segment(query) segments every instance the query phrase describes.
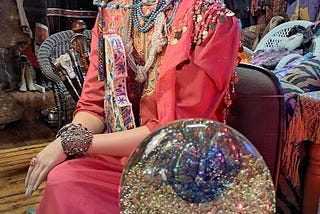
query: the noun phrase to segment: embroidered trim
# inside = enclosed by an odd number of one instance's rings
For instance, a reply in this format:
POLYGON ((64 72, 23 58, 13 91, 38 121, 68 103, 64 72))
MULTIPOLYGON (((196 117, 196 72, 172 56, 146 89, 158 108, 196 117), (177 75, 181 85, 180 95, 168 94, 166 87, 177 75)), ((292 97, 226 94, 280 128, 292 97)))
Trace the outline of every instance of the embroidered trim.
POLYGON ((104 80, 105 71, 104 56, 104 49, 103 32, 103 27, 104 23, 103 18, 103 8, 101 7, 99 7, 98 14, 98 57, 99 55, 98 62, 98 80, 104 80))
POLYGON ((119 35, 115 34, 104 34, 105 48, 105 58, 106 68, 105 81, 106 93, 104 102, 105 110, 106 126, 108 132, 115 132, 135 128, 135 122, 133 113, 132 109, 132 105, 129 100, 127 94, 126 82, 127 72, 126 58, 123 44, 119 35))

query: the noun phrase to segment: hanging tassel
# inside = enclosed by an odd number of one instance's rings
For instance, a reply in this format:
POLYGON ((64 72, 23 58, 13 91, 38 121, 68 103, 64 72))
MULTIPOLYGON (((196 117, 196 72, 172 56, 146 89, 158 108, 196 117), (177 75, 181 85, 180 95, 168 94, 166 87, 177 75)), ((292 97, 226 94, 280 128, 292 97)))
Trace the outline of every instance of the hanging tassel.
POLYGON ((298 96, 294 113, 290 121, 289 127, 287 131, 287 134, 285 144, 283 149, 282 160, 281 159, 282 164, 282 168, 286 178, 288 178, 292 183, 294 187, 299 187, 300 185, 299 170, 300 161, 301 162, 297 148, 297 143, 301 142, 303 139, 303 135, 304 129, 301 116, 301 111, 300 100, 298 96))

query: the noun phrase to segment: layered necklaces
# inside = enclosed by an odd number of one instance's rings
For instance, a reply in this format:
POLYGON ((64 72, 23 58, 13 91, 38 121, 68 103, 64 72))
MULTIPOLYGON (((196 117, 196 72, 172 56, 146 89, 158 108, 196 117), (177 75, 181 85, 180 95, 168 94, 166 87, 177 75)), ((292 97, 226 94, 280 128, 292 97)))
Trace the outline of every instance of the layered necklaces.
POLYGON ((148 13, 144 14, 142 10, 143 5, 140 0, 133 0, 133 6, 129 10, 126 17, 123 40, 126 52, 127 58, 127 62, 130 67, 134 72, 136 76, 136 80, 141 83, 145 82, 148 76, 148 72, 154 64, 159 53, 161 53, 168 42, 166 32, 167 28, 172 24, 172 21, 179 3, 179 0, 159 0, 152 11, 148 13), (144 65, 140 65, 136 63, 135 57, 133 53, 134 51, 132 34, 133 30, 133 26, 137 28, 137 30, 143 33, 147 33, 153 28, 154 31, 151 37, 151 42, 150 49, 148 53, 148 56, 144 65), (169 11, 171 12, 167 21, 166 15, 168 15, 169 11))
MULTIPOLYGON (((137 29, 141 32, 146 33, 151 29, 154 27, 155 21, 160 13, 164 12, 164 13, 169 9, 171 8, 172 4, 174 4, 173 14, 172 12, 169 18, 167 25, 171 25, 175 12, 179 2, 179 0, 158 0, 158 1, 154 9, 150 13, 144 14, 142 10, 142 8, 143 4, 141 4, 142 0, 133 0, 132 14, 132 18, 133 22, 137 29), (144 23, 142 24, 139 23, 139 17, 144 23)), ((147 1, 146 5, 147 4, 153 2, 152 1, 147 1)))
POLYGON ((104 53, 102 53, 103 47, 103 37, 102 33, 103 23, 102 17, 103 12, 103 8, 112 9, 124 9, 128 10, 124 28, 123 41, 127 57, 127 63, 136 75, 136 80, 141 83, 145 82, 148 76, 148 72, 155 62, 158 54, 163 51, 168 42, 166 32, 168 27, 172 24, 175 13, 179 4, 179 0, 132 0, 132 4, 124 5, 117 4, 112 1, 106 1, 94 0, 93 4, 99 7, 98 27, 99 41, 99 60, 100 62, 98 67, 99 77, 100 81, 104 79, 104 73, 105 67, 103 62, 104 58, 104 53), (144 65, 137 64, 133 53, 134 49, 133 44, 133 26, 137 27, 137 30, 143 33, 147 33, 154 28, 151 40, 151 47, 148 56, 144 65), (143 11, 143 7, 152 5, 155 4, 154 9, 145 13, 143 11), (168 19, 165 17, 169 16, 168 19))

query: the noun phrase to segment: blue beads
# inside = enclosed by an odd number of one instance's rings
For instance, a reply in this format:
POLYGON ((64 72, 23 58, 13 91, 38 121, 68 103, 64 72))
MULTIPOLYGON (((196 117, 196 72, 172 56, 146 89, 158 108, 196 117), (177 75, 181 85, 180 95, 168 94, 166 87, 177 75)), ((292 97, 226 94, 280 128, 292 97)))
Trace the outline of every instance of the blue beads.
MULTIPOLYGON (((167 26, 172 24, 173 17, 175 13, 177 7, 179 3, 179 0, 159 0, 154 10, 147 14, 142 13, 142 6, 141 1, 137 0, 133 0, 133 5, 137 5, 137 7, 133 6, 132 11, 132 16, 133 22, 137 29, 141 32, 145 33, 149 31, 153 28, 155 20, 160 12, 163 12, 169 9, 173 2, 174 2, 174 8, 169 19, 169 23, 167 23, 167 26), (144 20, 144 24, 140 24, 138 20, 140 17, 143 22, 144 20)), ((151 3, 155 0, 151 0, 144 4, 148 4, 151 3)))

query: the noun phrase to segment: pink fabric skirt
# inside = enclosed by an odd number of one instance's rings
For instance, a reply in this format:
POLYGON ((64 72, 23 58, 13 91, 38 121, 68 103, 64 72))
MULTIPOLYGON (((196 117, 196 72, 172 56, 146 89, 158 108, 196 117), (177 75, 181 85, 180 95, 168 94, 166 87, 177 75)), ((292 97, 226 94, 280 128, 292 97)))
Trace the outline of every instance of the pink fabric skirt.
POLYGON ((119 204, 119 188, 122 170, 126 162, 127 158, 98 157, 87 157, 65 161, 51 170, 48 176, 45 192, 41 202, 37 211, 37 214, 52 214, 50 213, 61 214, 102 213, 106 214, 111 213, 120 213, 119 204))

